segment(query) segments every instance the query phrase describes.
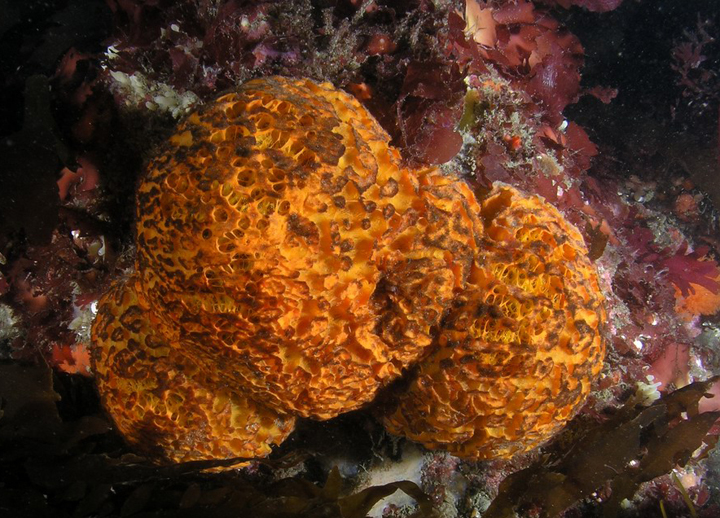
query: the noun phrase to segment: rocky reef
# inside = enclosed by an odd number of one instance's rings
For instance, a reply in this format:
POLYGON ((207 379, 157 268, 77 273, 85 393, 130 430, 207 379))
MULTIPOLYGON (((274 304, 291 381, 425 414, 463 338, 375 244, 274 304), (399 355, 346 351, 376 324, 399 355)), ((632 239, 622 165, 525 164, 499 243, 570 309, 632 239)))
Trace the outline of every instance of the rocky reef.
POLYGON ((688 6, 615 0, 330 0, 250 1, 78 0, 0 4, 0 41, 8 51, 0 60, 0 155, 0 399, 0 508, 48 516, 196 516, 198 512, 274 516, 640 516, 717 515, 720 509, 720 457, 715 446, 720 395, 718 224, 718 74, 720 21, 708 1, 688 6))

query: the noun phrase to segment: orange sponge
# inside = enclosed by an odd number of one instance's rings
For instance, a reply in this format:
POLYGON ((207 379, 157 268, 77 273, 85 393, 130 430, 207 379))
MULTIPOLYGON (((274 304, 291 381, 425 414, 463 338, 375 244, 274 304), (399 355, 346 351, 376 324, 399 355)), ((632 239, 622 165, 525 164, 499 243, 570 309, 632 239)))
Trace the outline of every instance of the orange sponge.
POLYGON ((308 417, 326 419, 371 401, 378 387, 399 375, 404 367, 417 360, 430 342, 430 327, 437 324, 472 257, 475 237, 464 220, 472 221, 474 200, 468 188, 432 173, 418 175, 401 168, 398 151, 389 147, 389 137, 355 98, 326 84, 280 78, 269 78, 246 83, 236 92, 223 96, 186 120, 149 168, 138 194, 137 285, 152 306, 165 334, 206 370, 213 370, 228 383, 240 384, 261 402, 308 417))
POLYGON ((477 256, 466 290, 459 294, 445 319, 433 353, 421 363, 409 390, 401 396, 396 409, 385 417, 386 427, 392 432, 404 435, 431 448, 441 448, 457 455, 479 459, 505 457, 533 448, 559 430, 576 412, 590 391, 591 382, 601 369, 605 351, 600 329, 605 316, 595 268, 590 261, 581 235, 556 209, 535 196, 528 196, 508 186, 496 186, 481 206, 485 230, 481 251, 477 256))
POLYGON ((370 403, 379 389, 419 363, 420 377, 386 422, 391 430, 431 445, 474 456, 472 448, 501 455, 533 445, 559 427, 581 403, 602 360, 600 294, 579 233, 549 205, 505 186, 495 190, 481 205, 465 183, 436 169, 405 169, 387 134, 353 96, 310 80, 272 77, 254 80, 208 104, 186 119, 149 164, 137 194, 137 254, 135 274, 116 284, 102 300, 93 330, 95 367, 105 407, 131 442, 165 460, 265 455, 291 431, 295 416, 327 419, 370 403), (507 411, 492 413, 487 409, 505 406, 507 411))
POLYGON ((166 341, 154 329, 150 308, 134 286, 122 282, 117 284, 101 298, 93 333, 96 346, 93 350, 96 379, 103 403, 110 412, 118 429, 137 451, 158 459, 173 462, 236 457, 261 457, 269 454, 272 446, 281 443, 293 429, 295 420, 292 416, 272 410, 250 399, 237 387, 229 387, 219 384, 211 371, 204 371, 175 344, 166 341))

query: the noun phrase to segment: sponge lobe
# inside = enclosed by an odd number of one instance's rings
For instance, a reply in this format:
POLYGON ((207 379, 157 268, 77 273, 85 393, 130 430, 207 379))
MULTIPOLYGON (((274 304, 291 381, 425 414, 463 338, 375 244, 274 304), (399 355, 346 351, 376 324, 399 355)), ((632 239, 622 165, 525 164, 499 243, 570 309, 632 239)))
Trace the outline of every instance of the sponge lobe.
POLYGON ((104 406, 110 410, 118 429, 135 450, 156 459, 171 462, 237 457, 263 457, 271 453, 271 446, 280 444, 293 429, 295 418, 287 414, 274 411, 250 399, 240 390, 219 385, 211 372, 205 371, 181 350, 155 332, 149 306, 138 294, 138 288, 122 281, 112 287, 100 300, 98 314, 93 332, 97 346, 92 349, 96 380, 104 406))
POLYGON ((605 317, 596 271, 589 259, 582 237, 555 208, 535 196, 528 196, 508 186, 497 185, 481 205, 485 233, 466 290, 459 294, 444 321, 433 353, 421 363, 408 391, 400 396, 397 407, 385 417, 385 426, 392 432, 404 435, 431 448, 441 448, 460 456, 479 459, 508 457, 535 447, 558 431, 576 412, 590 391, 591 383, 602 367, 604 348, 600 327, 605 317))

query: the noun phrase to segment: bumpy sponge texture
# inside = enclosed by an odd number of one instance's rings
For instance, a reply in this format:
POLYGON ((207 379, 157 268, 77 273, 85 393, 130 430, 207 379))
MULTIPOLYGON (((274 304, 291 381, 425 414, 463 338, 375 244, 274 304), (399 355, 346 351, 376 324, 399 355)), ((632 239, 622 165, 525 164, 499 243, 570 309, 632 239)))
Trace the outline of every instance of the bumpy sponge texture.
POLYGON ((395 377, 420 356, 431 341, 429 332, 449 303, 454 285, 462 283, 477 244, 472 225, 452 225, 455 219, 477 220, 477 204, 469 190, 432 172, 421 176, 399 167, 399 152, 389 147, 389 136, 353 97, 326 84, 280 78, 249 81, 236 92, 223 96, 187 119, 150 167, 138 193, 138 275, 141 288, 169 334, 178 331, 177 343, 208 371, 222 361, 228 368, 217 371, 231 383, 241 383, 260 401, 310 417, 325 419, 368 403, 379 386, 395 377), (419 299, 424 283, 438 288, 419 299))
POLYGON ((554 433, 579 407, 600 367, 604 351, 599 329, 603 316, 596 275, 578 232, 551 205, 506 186, 498 186, 480 204, 465 182, 434 169, 406 170, 385 131, 351 95, 309 80, 272 77, 252 81, 206 105, 186 119, 149 164, 137 193, 137 256, 134 274, 115 284, 101 300, 93 332, 93 359, 103 402, 124 435, 142 451, 167 461, 265 455, 291 432, 295 417, 327 419, 370 403, 380 389, 410 370, 418 375, 384 420, 390 431, 469 457, 507 456, 534 446, 554 433))
POLYGON ((385 417, 386 427, 392 432, 404 435, 431 448, 442 448, 460 456, 479 459, 508 457, 535 447, 558 431, 576 412, 590 391, 591 383, 602 367, 604 348, 600 327, 605 317, 596 271, 589 259, 582 237, 554 208, 537 197, 524 194, 508 186, 498 185, 481 204, 485 231, 481 252, 477 257, 465 291, 459 294, 444 320, 434 352, 421 363, 408 391, 402 395, 396 408, 385 417))
POLYGON ((138 295, 138 289, 121 282, 104 294, 99 303, 99 311, 93 331, 97 343, 102 345, 93 349, 96 380, 104 406, 110 410, 119 431, 137 451, 159 460, 173 462, 236 457, 263 457, 270 453, 272 445, 279 445, 293 429, 295 418, 287 414, 278 413, 250 399, 240 390, 219 385, 211 372, 204 371, 179 348, 167 342, 154 331, 150 308, 138 295))
POLYGON ((326 419, 368 403, 380 387, 398 377, 405 368, 423 356, 432 341, 431 329, 438 324, 456 291, 464 287, 482 230, 478 203, 466 185, 433 171, 410 171, 400 167, 399 153, 389 146, 389 137, 356 99, 326 84, 275 77, 249 82, 189 116, 150 163, 137 194, 137 271, 100 300, 100 311, 93 328, 94 360, 104 404, 130 442, 145 449, 152 447, 165 459, 203 458, 264 455, 292 429, 292 415, 326 419), (215 423, 229 416, 208 414, 207 408, 217 408, 214 397, 229 401, 226 413, 245 416, 248 443, 233 435, 239 428, 215 423), (188 425, 208 431, 189 436, 188 425), (166 400, 183 401, 168 412, 166 400), (152 376, 161 372, 161 384, 152 376))

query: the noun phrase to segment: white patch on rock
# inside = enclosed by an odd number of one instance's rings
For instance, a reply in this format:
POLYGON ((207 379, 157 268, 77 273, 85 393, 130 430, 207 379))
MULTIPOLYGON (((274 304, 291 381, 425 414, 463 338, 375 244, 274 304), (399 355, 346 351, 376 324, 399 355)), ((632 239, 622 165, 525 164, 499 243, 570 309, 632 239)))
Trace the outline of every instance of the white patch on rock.
POLYGON ((660 399, 661 395, 658 388, 662 383, 658 382, 654 382, 654 376, 649 375, 645 377, 648 381, 648 383, 637 381, 635 397, 638 403, 644 406, 648 406, 660 399))
POLYGON ((150 80, 138 71, 130 75, 120 71, 110 71, 110 89, 117 95, 123 98, 126 107, 137 109, 141 107, 154 111, 168 112, 175 118, 179 118, 189 112, 201 100, 192 92, 180 93, 167 84, 150 80))
POLYGON ((19 327, 19 320, 15 315, 11 307, 5 304, 0 304, 0 341, 9 341, 14 339, 21 335, 21 331, 19 327))
MULTIPOLYGON (((415 445, 407 442, 403 448, 401 460, 397 461, 386 459, 376 465, 370 467, 354 492, 358 492, 370 487, 379 486, 398 481, 412 481, 420 487, 423 469, 427 456, 415 445)), ((369 517, 378 518, 382 517, 383 511, 387 506, 392 505, 399 507, 410 507, 415 505, 415 500, 400 490, 377 502, 368 514, 369 517)))

